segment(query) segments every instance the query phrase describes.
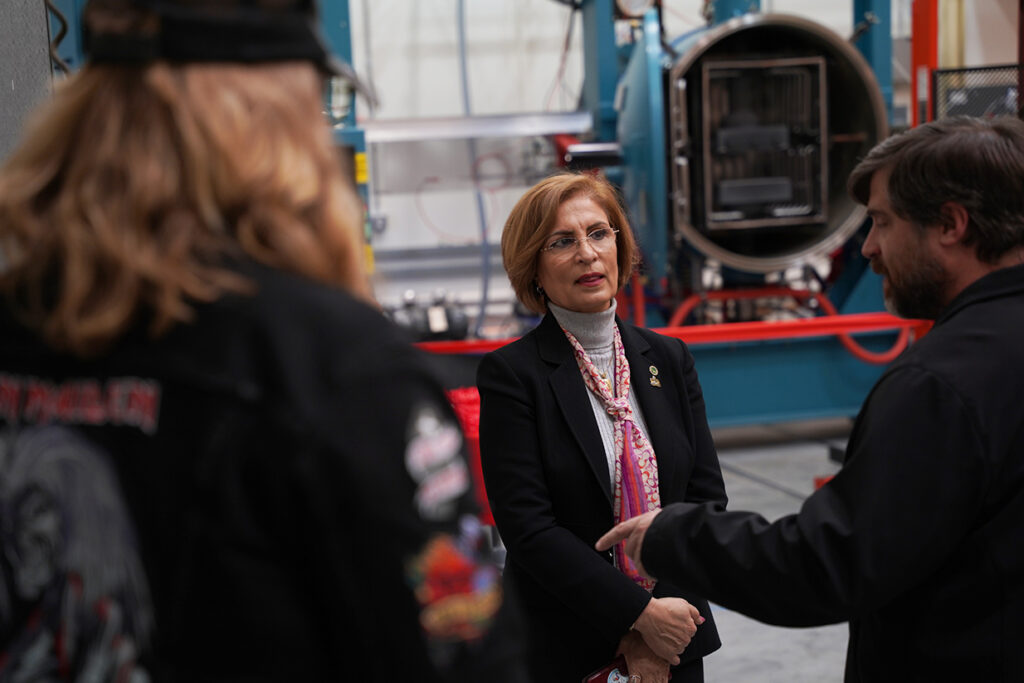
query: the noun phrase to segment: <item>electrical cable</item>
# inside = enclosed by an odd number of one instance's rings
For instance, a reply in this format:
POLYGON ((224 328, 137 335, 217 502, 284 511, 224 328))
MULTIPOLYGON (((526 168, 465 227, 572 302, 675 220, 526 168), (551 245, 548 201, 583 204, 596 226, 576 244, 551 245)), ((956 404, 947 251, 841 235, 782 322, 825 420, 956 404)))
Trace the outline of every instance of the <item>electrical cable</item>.
MULTIPOLYGON (((486 316, 489 294, 490 268, 490 246, 488 240, 488 227, 483 195, 479 185, 478 170, 475 163, 470 166, 474 187, 481 238, 481 267, 482 275, 480 304, 472 335, 478 338, 486 316)), ((472 115, 468 75, 468 62, 466 42, 465 0, 457 0, 457 25, 462 103, 464 115, 468 117, 472 115)), ((476 141, 471 137, 468 141, 471 160, 477 160, 476 141)))
POLYGON ((491 193, 508 187, 514 175, 512 166, 505 154, 501 151, 497 150, 478 155, 473 162, 473 167, 474 177, 480 179, 482 186, 483 176, 482 171, 483 163, 490 159, 498 161, 502 167, 502 176, 501 180, 498 184, 486 187, 485 190, 491 193))
POLYGON ((660 43, 663 50, 669 57, 672 63, 674 63, 678 61, 681 55, 667 39, 663 31, 660 39, 660 43))
POLYGON ((418 217, 434 234, 442 243, 463 244, 470 244, 471 242, 460 236, 448 233, 436 224, 430 217, 423 202, 423 197, 424 189, 428 184, 439 183, 441 179, 436 176, 429 176, 424 178, 417 186, 414 192, 414 202, 418 217))
MULTIPOLYGON (((803 290, 793 290, 785 288, 767 288, 763 290, 742 290, 738 291, 720 290, 710 292, 691 294, 673 313, 668 323, 667 327, 676 327, 681 325, 687 316, 694 308, 708 300, 722 300, 748 298, 760 298, 776 296, 789 296, 800 299, 812 298, 816 300, 824 311, 831 316, 838 315, 838 311, 829 299, 820 293, 803 290)), ((843 346, 858 359, 871 364, 887 364, 903 353, 909 342, 910 328, 902 327, 891 349, 880 352, 873 352, 860 345, 852 336, 844 332, 837 335, 843 346)))
MULTIPOLYGON (((840 341, 851 354, 862 361, 874 364, 885 364, 890 362, 900 355, 909 343, 910 328, 905 327, 900 330, 897 339, 889 350, 882 352, 873 352, 860 345, 850 335, 845 333, 838 335, 840 341)), ((815 298, 828 315, 838 315, 838 311, 829 299, 820 293, 813 293, 815 298)))
POLYGON ((59 28, 57 34, 49 44, 49 56, 52 64, 65 75, 70 75, 71 69, 69 65, 62 59, 56 49, 68 33, 68 21, 61 11, 52 3, 52 0, 44 0, 44 4, 46 8, 57 20, 59 24, 59 28))
POLYGON ((571 42, 575 23, 575 19, 579 5, 573 4, 569 14, 568 23, 561 53, 557 72, 545 100, 544 111, 550 111, 553 97, 559 89, 564 89, 563 83, 568 54, 571 46, 571 42))
POLYGON ((709 26, 714 22, 714 4, 713 0, 704 0, 701 13, 709 26))
POLYGON ((669 40, 666 32, 665 23, 665 14, 663 5, 659 5, 659 10, 657 14, 658 31, 660 44, 663 50, 669 57, 672 63, 676 63, 679 59, 681 55, 677 52, 672 44, 669 40))

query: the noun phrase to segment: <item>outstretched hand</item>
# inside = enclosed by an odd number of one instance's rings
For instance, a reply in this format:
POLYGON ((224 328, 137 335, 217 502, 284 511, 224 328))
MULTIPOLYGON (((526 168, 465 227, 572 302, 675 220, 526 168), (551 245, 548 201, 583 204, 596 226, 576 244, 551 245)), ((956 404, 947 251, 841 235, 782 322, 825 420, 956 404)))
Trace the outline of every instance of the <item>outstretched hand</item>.
POLYGON ((624 552, 633 563, 638 572, 646 577, 651 578, 642 565, 640 559, 644 537, 647 530, 660 510, 639 515, 617 525, 602 536, 595 545, 596 549, 602 552, 625 540, 624 552))

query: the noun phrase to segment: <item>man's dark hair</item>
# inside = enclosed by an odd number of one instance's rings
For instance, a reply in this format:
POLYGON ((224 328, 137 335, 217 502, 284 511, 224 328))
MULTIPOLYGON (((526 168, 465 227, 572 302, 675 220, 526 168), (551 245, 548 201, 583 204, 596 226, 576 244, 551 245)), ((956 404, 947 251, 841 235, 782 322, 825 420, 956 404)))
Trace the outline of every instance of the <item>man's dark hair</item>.
POLYGON ((890 203, 896 215, 922 228, 937 225, 946 220, 942 206, 947 202, 957 202, 967 210, 969 221, 964 243, 975 246, 977 257, 984 262, 993 263, 1007 251, 1024 243, 1024 122, 1013 117, 981 118, 958 116, 927 123, 886 139, 871 150, 852 172, 848 182, 848 191, 855 200, 866 205, 869 199, 871 178, 878 170, 891 169, 888 185, 890 203))

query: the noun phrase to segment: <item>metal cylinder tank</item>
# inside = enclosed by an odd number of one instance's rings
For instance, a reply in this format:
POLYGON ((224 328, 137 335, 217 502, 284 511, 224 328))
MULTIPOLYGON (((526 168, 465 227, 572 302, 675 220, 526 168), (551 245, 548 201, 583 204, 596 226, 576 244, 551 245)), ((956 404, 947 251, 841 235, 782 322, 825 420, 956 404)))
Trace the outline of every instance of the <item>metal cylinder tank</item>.
POLYGON ((868 63, 850 43, 827 28, 802 18, 775 14, 747 14, 684 39, 676 48, 679 55, 670 69, 667 84, 671 211, 675 245, 688 244, 707 258, 743 272, 765 273, 782 270, 837 249, 860 227, 866 213, 846 195, 845 181, 858 160, 887 134, 885 103, 868 63))

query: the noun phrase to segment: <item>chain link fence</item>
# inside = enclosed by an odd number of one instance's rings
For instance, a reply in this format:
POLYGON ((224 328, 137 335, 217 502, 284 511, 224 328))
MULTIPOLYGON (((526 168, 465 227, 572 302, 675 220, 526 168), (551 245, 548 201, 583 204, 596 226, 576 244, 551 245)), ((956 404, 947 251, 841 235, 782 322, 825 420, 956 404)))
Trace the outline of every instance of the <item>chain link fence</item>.
POLYGON ((961 115, 988 117, 1008 115, 1017 116, 1021 113, 1018 104, 1018 94, 1023 76, 1020 64, 950 69, 938 69, 932 72, 932 120, 948 116, 961 115))

